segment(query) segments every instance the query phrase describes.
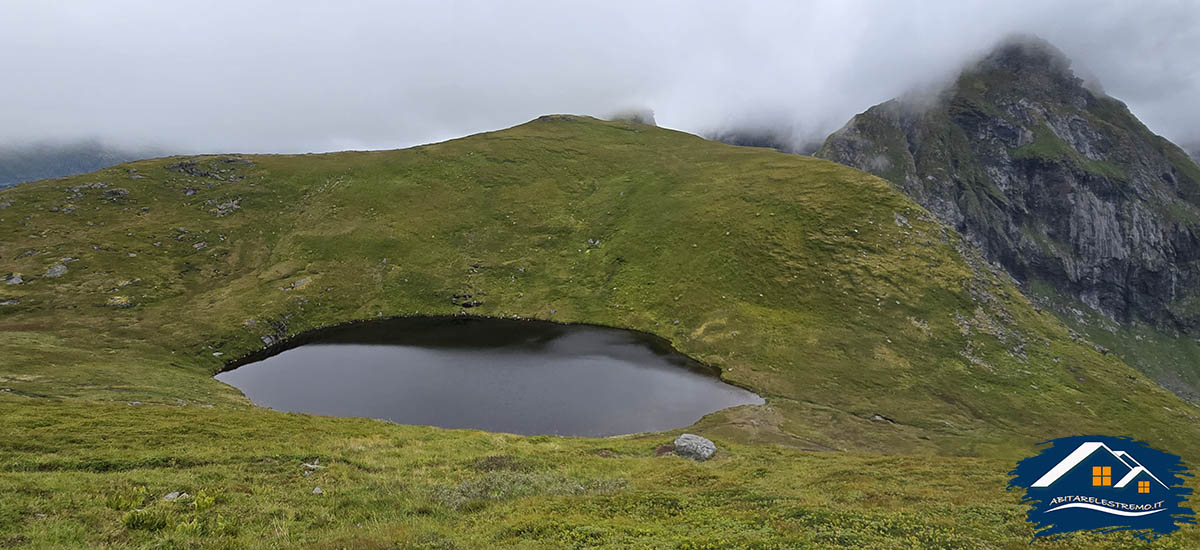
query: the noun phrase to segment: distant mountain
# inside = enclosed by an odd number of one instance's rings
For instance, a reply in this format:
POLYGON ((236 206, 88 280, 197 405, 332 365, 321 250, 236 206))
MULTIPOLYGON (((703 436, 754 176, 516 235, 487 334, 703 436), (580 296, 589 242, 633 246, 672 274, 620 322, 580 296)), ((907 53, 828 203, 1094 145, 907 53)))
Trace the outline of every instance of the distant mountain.
POLYGON ((87 140, 62 144, 48 143, 41 143, 11 147, 0 147, 0 188, 31 181, 86 173, 130 161, 158 156, 162 154, 154 151, 133 151, 108 146, 94 140, 87 140))
POLYGON ((775 149, 782 152, 789 153, 811 155, 821 146, 821 142, 799 137, 793 128, 783 125, 778 126, 762 125, 737 125, 711 131, 704 134, 706 138, 731 145, 775 149))
POLYGON ((1190 145, 1184 146, 1185 151, 1187 151, 1193 160, 1200 164, 1200 143, 1194 143, 1190 145))
POLYGON ((1006 268, 1032 296, 1053 304, 1061 317, 1094 340, 1116 348, 1125 359, 1151 373, 1163 384, 1194 399, 1200 396, 1200 348, 1194 335, 1200 334, 1200 168, 1182 149, 1150 131, 1122 103, 1087 85, 1070 70, 1070 61, 1049 43, 1031 37, 1006 41, 980 61, 962 71, 956 81, 938 94, 898 98, 872 107, 830 136, 816 155, 874 173, 886 179, 979 246, 988 259, 1006 268))
POLYGON ((787 133, 772 129, 746 129, 740 128, 723 130, 711 133, 707 137, 713 140, 732 145, 775 149, 780 151, 792 153, 800 152, 798 147, 794 143, 793 137, 787 133))

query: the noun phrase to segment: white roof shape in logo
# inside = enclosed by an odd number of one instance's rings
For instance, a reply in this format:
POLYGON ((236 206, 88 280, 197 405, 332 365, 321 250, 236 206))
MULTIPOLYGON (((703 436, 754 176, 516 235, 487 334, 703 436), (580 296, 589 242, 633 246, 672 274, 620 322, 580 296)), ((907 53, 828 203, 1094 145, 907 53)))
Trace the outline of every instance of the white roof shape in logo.
POLYGON ((1165 488, 1170 488, 1125 451, 1114 451, 1105 444, 1100 442, 1084 442, 1071 453, 1030 486, 1039 488, 1048 487, 1098 450, 1103 449, 1119 460, 1124 465, 1131 470, 1115 484, 1113 488, 1123 488, 1129 483, 1143 473, 1148 475, 1165 488))

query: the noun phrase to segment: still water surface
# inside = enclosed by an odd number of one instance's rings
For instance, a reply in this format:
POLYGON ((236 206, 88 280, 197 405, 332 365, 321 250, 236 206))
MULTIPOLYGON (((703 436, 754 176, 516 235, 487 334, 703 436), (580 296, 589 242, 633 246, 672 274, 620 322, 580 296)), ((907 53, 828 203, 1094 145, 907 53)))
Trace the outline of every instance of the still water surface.
POLYGON ((291 343, 293 347, 217 375, 217 379, 238 388, 255 404, 279 410, 336 416, 380 418, 399 423, 516 433, 597 436, 667 430, 691 425, 704 415, 731 406, 765 402, 749 391, 722 382, 700 364, 647 335, 614 329, 543 322, 468 318, 406 318, 347 325, 313 333, 291 343))

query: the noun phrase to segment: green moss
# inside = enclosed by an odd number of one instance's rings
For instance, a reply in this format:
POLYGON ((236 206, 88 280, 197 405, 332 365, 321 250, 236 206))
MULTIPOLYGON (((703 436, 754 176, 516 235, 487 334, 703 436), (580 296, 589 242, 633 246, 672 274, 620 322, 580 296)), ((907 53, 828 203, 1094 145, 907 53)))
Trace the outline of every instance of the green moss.
POLYGON ((1078 154, 1069 145, 1055 135, 1051 129, 1044 124, 1040 124, 1035 129, 1033 142, 1014 151, 1013 156, 1019 158, 1028 158, 1052 161, 1063 161, 1072 158, 1072 154, 1078 154))
POLYGON ((1018 148, 1011 153, 1014 158, 1033 159, 1051 163, 1064 162, 1083 170, 1117 181, 1128 181, 1128 173, 1116 163, 1108 161, 1093 160, 1085 157, 1060 138, 1043 122, 1034 128, 1034 141, 1028 145, 1018 148))
POLYGON ((1003 80, 1003 76, 991 71, 964 71, 958 78, 953 88, 953 97, 949 109, 951 113, 960 115, 968 113, 973 113, 978 116, 1008 120, 1008 115, 998 108, 992 98, 993 94, 998 90, 1003 91, 1008 83, 1003 80))

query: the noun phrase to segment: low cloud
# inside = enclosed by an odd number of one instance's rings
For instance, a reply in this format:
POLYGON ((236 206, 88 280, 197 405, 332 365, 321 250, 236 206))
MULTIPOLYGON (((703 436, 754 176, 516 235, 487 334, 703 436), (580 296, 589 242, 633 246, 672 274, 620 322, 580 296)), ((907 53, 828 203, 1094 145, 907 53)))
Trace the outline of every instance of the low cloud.
POLYGON ((1017 32, 1036 34, 1055 44, 1156 131, 1182 143, 1200 142, 1200 61, 1200 5, 1192 1, 1150 3, 1077 1, 771 2, 723 5, 692 2, 419 2, 347 1, 181 2, 64 0, 59 2, 10 2, 0 9, 0 67, 7 81, 0 89, 0 144, 94 137, 122 145, 196 151, 292 152, 409 146, 517 124, 545 113, 566 112, 603 116, 635 106, 649 107, 660 125, 708 135, 749 129, 805 147, 869 106, 948 75, 1003 37, 1017 32))

